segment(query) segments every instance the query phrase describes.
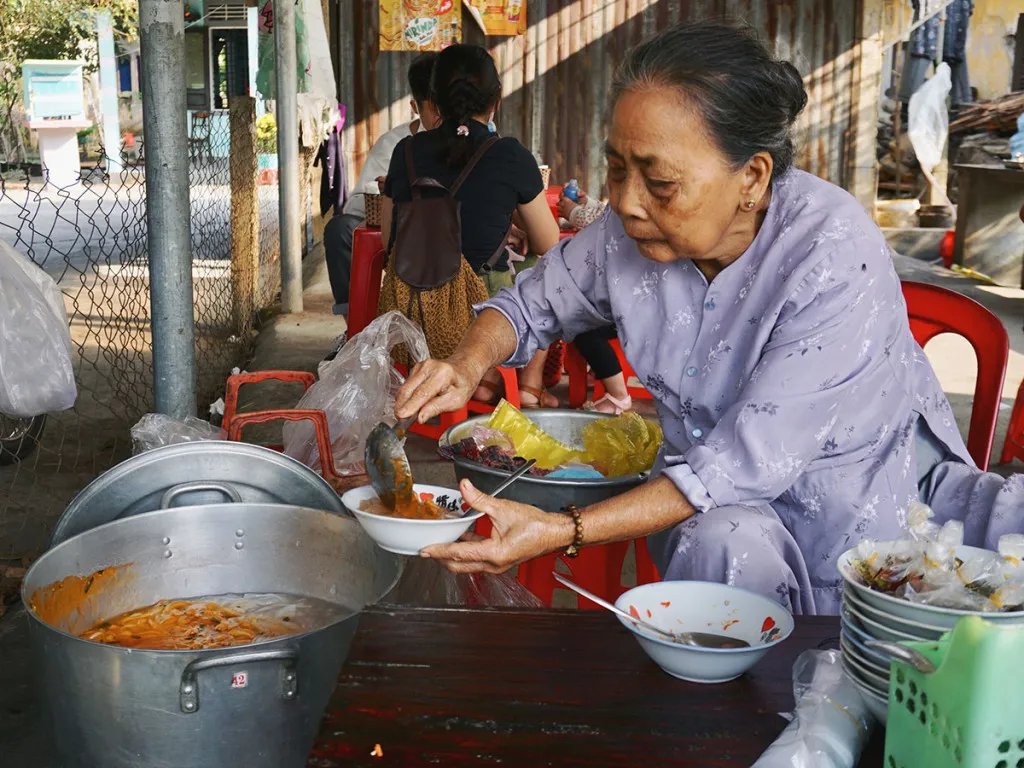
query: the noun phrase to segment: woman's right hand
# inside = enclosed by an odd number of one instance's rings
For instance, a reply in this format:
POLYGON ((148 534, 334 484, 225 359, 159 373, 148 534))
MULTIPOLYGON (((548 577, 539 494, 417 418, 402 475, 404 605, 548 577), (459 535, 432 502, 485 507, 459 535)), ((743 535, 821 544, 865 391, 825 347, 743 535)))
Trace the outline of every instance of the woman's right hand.
POLYGON ((482 380, 486 367, 478 374, 476 367, 453 358, 445 361, 430 359, 416 365, 396 396, 395 413, 398 420, 416 416, 419 423, 424 423, 443 413, 457 411, 466 405, 482 380))

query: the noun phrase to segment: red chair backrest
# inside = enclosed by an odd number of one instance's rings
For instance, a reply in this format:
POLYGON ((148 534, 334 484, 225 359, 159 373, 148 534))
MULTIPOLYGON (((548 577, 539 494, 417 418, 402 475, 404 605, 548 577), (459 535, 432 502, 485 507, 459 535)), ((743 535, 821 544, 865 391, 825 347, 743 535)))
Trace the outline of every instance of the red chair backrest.
POLYGON ((962 336, 971 344, 977 357, 978 371, 967 443, 968 450, 980 469, 987 470, 991 454, 1009 353, 1009 343, 1007 331, 998 317, 976 301, 956 292, 937 286, 913 282, 902 282, 903 293, 907 304, 911 330, 916 341, 923 347, 933 338, 943 333, 951 333, 962 336))

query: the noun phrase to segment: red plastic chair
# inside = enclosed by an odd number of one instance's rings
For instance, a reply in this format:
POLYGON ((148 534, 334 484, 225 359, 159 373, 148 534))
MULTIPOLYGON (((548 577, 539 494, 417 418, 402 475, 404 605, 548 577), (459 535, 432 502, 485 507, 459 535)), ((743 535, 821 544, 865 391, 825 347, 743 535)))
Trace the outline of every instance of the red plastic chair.
POLYGON ((1015 458, 1024 461, 1024 380, 1018 390, 1002 452, 999 463, 1005 464, 1010 462, 1015 458))
POLYGON ((911 330, 916 341, 923 347, 933 338, 943 333, 952 333, 964 337, 974 349, 978 364, 978 372, 967 444, 968 450, 980 469, 986 470, 989 466, 1009 352, 1008 333, 999 318, 979 303, 963 295, 941 287, 915 282, 902 282, 903 293, 907 304, 911 330))
POLYGON ((380 230, 358 227, 353 234, 353 246, 350 282, 350 291, 349 312, 347 322, 347 333, 350 338, 362 330, 376 318, 381 288, 385 257, 380 230))
MULTIPOLYGON (((588 388, 587 381, 588 364, 574 344, 567 344, 566 367, 569 378, 569 404, 571 408, 581 408, 586 401, 588 388)), ((610 343, 618 358, 627 382, 627 390, 633 399, 650 400, 654 398, 643 386, 628 385, 628 381, 636 375, 625 356, 620 343, 617 339, 612 339, 610 343)), ((596 381, 594 392, 594 400, 599 399, 605 392, 602 382, 596 381)))
MULTIPOLYGON (((227 380, 224 401, 224 412, 221 425, 226 432, 230 432, 231 424, 237 414, 239 392, 242 386, 273 380, 273 381, 302 383, 307 391, 315 382, 315 377, 313 373, 302 371, 269 370, 236 374, 229 376, 227 380)), ((278 446, 268 446, 279 450, 278 446)))

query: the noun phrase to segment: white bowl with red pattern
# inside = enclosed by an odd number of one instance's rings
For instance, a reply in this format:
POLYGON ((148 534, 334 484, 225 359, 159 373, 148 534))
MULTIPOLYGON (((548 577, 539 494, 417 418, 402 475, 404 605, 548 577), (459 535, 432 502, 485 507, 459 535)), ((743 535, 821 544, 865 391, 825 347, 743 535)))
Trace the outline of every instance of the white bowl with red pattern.
POLYGON ((769 649, 785 640, 792 632, 794 625, 792 614, 785 608, 765 596, 743 589, 718 583, 693 581, 663 581, 640 586, 626 592, 615 603, 617 607, 665 631, 712 633, 745 640, 750 647, 723 649, 696 647, 668 640, 624 618, 618 618, 635 636, 643 650, 667 673, 677 678, 696 683, 723 683, 739 677, 757 663, 769 649))
POLYGON ((458 491, 433 485, 414 484, 413 489, 421 500, 432 500, 458 516, 441 519, 413 519, 399 518, 362 510, 363 503, 369 500, 377 500, 377 494, 370 485, 348 490, 342 497, 342 503, 356 518, 368 535, 384 550, 401 555, 415 556, 423 549, 433 545, 452 543, 459 539, 484 514, 470 508, 458 491))

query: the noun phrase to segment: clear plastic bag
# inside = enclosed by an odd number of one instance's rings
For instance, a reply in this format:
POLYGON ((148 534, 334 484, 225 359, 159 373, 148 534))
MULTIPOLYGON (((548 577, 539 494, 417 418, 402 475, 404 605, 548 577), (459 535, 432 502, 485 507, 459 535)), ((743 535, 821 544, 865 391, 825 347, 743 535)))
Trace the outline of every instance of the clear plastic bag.
POLYGON ((908 108, 908 135, 923 173, 935 190, 939 192, 946 203, 952 207, 941 186, 937 184, 932 172, 942 161, 948 136, 949 128, 947 101, 952 88, 950 66, 944 62, 937 67, 935 75, 926 82, 911 96, 908 108))
MULTIPOLYGON (((320 364, 317 382, 307 390, 295 408, 323 410, 327 418, 335 468, 344 473, 363 461, 364 445, 371 430, 380 422, 394 423, 394 404, 396 393, 405 380, 393 366, 391 351, 400 344, 405 344, 411 358, 420 362, 428 357, 428 349, 423 332, 398 312, 392 311, 377 318, 362 331, 351 338, 333 359, 320 364)), ((307 421, 285 424, 283 431, 285 453, 315 469, 320 467, 313 426, 307 421)))
POLYGON ((478 573, 474 574, 452 574, 439 561, 422 558, 407 558, 401 578, 396 586, 382 602, 387 604, 434 608, 457 607, 541 608, 543 604, 508 572, 501 574, 478 573))
POLYGON ((133 454, 137 455, 146 451, 163 446, 188 442, 208 440, 225 440, 227 436, 224 430, 196 417, 187 417, 183 422, 162 414, 151 413, 143 416, 131 429, 133 454))
POLYGON ((77 399, 77 391, 72 364, 72 343, 62 294, 56 283, 40 268, 5 243, 0 242, 0 413, 21 418, 27 418, 71 408, 77 399))
POLYGON ((808 650, 802 653, 794 663, 793 680, 796 709, 791 723, 754 764, 753 768, 853 768, 858 762, 874 726, 862 696, 844 675, 840 652, 808 650))

